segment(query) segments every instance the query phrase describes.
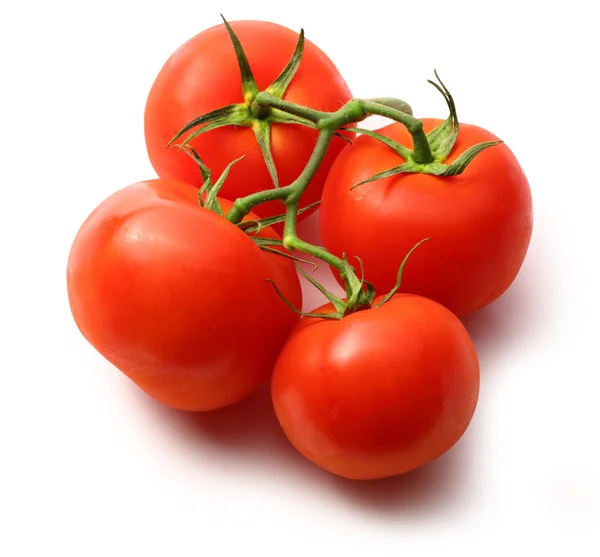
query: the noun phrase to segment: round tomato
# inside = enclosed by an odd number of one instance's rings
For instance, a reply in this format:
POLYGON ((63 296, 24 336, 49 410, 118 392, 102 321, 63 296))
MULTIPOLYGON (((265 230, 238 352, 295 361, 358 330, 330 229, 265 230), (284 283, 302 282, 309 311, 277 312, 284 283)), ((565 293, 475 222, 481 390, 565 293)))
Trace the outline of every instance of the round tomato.
MULTIPOLYGON (((481 152, 459 176, 441 177, 425 174, 402 174, 364 184, 352 189, 355 184, 380 172, 400 165, 405 161, 390 148, 370 137, 362 136, 342 152, 331 169, 324 190, 319 219, 324 246, 337 255, 359 256, 363 260, 366 275, 380 293, 392 288, 403 257, 417 242, 427 237, 432 239, 411 254, 410 271, 403 280, 402 291, 418 294, 439 302, 459 315, 467 314, 490 303, 501 295, 514 280, 525 258, 532 232, 532 200, 528 182, 514 155, 504 143, 481 152)), ((477 126, 461 124, 457 141, 448 163, 474 144, 497 139, 493 134, 477 126)), ((411 147, 411 137, 401 124, 393 124, 377 131, 405 145, 411 147)), ((431 130, 442 121, 433 119, 423 119, 425 131, 431 130)))
MULTIPOLYGON (((156 78, 148 97, 145 112, 145 135, 147 148, 152 165, 160 177, 177 179, 200 187, 202 180, 196 164, 175 148, 165 148, 177 132, 194 119, 219 108, 238 103, 243 104, 242 83, 234 48, 225 25, 221 24, 204 31, 184 43, 168 60, 156 78)), ((244 159, 234 167, 219 196, 232 200, 274 186, 252 128, 261 118, 256 118, 251 126, 225 126, 200 135, 190 142, 214 174, 220 175, 228 163, 244 154, 244 159)), ((301 105, 326 111, 335 111, 351 98, 351 92, 331 60, 313 43, 306 41, 300 65, 285 93, 284 99, 301 105)), ((261 21, 235 21, 231 26, 241 42, 259 90, 265 90, 286 66, 294 51, 298 37, 297 33, 279 25, 261 21)), ((295 180, 304 168, 313 149, 317 135, 317 131, 299 124, 271 124, 270 145, 280 184, 285 186, 295 180)), ((335 137, 321 166, 302 199, 302 207, 319 199, 328 170, 345 143, 341 138, 335 137)), ((283 213, 280 202, 270 202, 255 208, 261 218, 283 213)))
MULTIPOLYGON (((270 374, 280 348, 298 318, 281 300, 266 279, 271 278, 288 299, 297 306, 301 306, 301 290, 293 262, 280 256, 261 251, 249 236, 221 217, 197 204, 197 190, 185 183, 159 179, 134 184, 115 193, 96 208, 81 227, 72 246, 68 262, 67 281, 70 306, 76 323, 85 338, 106 358, 155 399, 177 409, 193 411, 211 410, 231 404, 247 396, 270 374)), ((263 229, 260 235, 274 237, 273 230, 263 229)))
MULTIPOLYGON (((426 298, 401 293, 379 308, 356 312, 337 321, 304 317, 290 335, 277 360, 272 379, 272 397, 278 420, 291 443, 309 460, 328 471, 350 479, 376 479, 408 472, 439 456, 455 444, 468 426, 475 409, 479 391, 479 367, 476 353, 469 335, 457 317, 444 307, 426 298)), ((333 308, 327 304, 316 312, 330 312, 333 308)))

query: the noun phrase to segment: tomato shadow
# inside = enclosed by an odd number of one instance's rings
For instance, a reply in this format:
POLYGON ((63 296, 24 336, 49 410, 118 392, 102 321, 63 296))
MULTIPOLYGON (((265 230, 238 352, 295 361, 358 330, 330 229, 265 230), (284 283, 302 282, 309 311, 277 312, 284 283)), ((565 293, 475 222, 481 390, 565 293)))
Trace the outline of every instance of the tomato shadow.
POLYGON ((427 521, 437 517, 458 514, 470 501, 468 474, 470 467, 466 440, 462 439, 455 447, 435 460, 415 470, 399 476, 369 481, 354 481, 332 476, 333 489, 342 498, 356 507, 362 512, 376 515, 380 519, 395 520, 400 517, 404 520, 427 521))
POLYGON ((149 410, 166 434, 175 435, 186 450, 191 449, 198 458, 232 468, 232 473, 244 475, 251 473, 285 476, 294 473, 313 472, 313 466, 300 456, 287 439, 278 423, 271 401, 270 390, 270 382, 266 381, 257 391, 242 401, 225 408, 207 412, 183 412, 168 408, 139 393, 145 399, 143 404, 152 406, 149 410))
POLYGON ((461 440, 452 450, 420 469, 397 477, 371 481, 352 481, 330 474, 305 459, 288 441, 279 425, 271 403, 269 386, 268 382, 248 398, 227 408, 203 413, 180 412, 160 405, 136 389, 132 389, 142 406, 151 413, 156 425, 166 437, 179 446, 178 450, 191 451, 192 457, 220 468, 227 468, 228 473, 240 477, 251 477, 269 489, 279 486, 294 486, 294 490, 308 491, 319 497, 324 496, 335 504, 350 505, 355 513, 386 516, 391 520, 401 516, 403 520, 426 519, 459 506, 464 494, 466 470, 465 439, 461 440))
POLYGON ((181 419, 186 423, 191 433, 197 434, 210 441, 223 446, 229 446, 237 451, 255 453, 277 451, 289 452, 293 450, 283 433, 279 425, 271 402, 269 385, 267 381, 252 395, 240 402, 226 408, 204 413, 191 413, 182 415, 181 419))
POLYGON ((511 286, 502 296, 489 305, 473 313, 461 318, 475 345, 482 365, 482 371, 487 367, 495 367, 499 359, 526 347, 530 349, 531 345, 542 332, 549 319, 547 300, 545 303, 543 292, 539 285, 539 278, 535 278, 534 268, 530 264, 525 271, 520 274, 511 286))

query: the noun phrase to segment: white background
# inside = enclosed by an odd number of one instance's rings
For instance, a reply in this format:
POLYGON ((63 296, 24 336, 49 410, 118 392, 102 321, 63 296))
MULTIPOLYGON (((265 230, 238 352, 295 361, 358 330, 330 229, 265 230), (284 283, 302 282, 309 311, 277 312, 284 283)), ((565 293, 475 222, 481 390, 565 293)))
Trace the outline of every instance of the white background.
POLYGON ((553 550, 579 556, 598 555, 600 488, 598 449, 600 421, 599 304, 599 157, 598 31, 591 1, 413 2, 218 1, 120 2, 2 2, 0 10, 0 317, 0 441, 0 556, 60 554, 64 556, 287 555, 548 555, 553 550), (88 213, 112 191, 154 175, 145 153, 142 112, 149 87, 163 62, 185 39, 218 22, 221 11, 230 19, 266 19, 300 30, 331 56, 357 97, 392 95, 410 100, 417 116, 446 116, 442 99, 426 82, 436 66, 457 100, 460 119, 489 128, 514 150, 530 180, 536 214, 532 244, 521 274, 504 298, 465 321, 479 350, 482 372, 481 398, 470 429, 452 451, 415 473, 373 484, 351 482, 328 475, 299 456, 278 430, 266 391, 226 411, 199 416, 185 415, 158 406, 99 356, 77 331, 68 308, 65 284, 66 259, 75 232, 88 213))

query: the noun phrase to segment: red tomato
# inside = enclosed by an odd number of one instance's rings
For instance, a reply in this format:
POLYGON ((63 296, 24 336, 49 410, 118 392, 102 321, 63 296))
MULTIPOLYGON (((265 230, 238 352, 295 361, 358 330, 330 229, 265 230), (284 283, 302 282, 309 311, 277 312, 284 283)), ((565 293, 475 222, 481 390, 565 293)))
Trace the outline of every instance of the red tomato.
MULTIPOLYGON (((169 59, 161 70, 150 91, 145 110, 145 133, 147 149, 153 166, 160 177, 178 179, 200 187, 202 180, 196 164, 184 154, 173 148, 165 149, 166 145, 181 128, 199 116, 234 103, 243 103, 240 72, 232 43, 225 26, 221 24, 200 33, 182 45, 169 59)), ((215 176, 220 175, 227 164, 245 154, 244 159, 233 168, 219 196, 232 200, 261 190, 274 188, 252 128, 228 126, 202 134, 191 142, 215 176)), ((284 96, 285 100, 326 111, 335 111, 351 98, 351 92, 331 60, 313 43, 306 41, 301 63, 284 96)), ((230 23, 243 46, 259 90, 265 90, 286 66, 295 48, 298 34, 282 26, 262 21, 238 21, 230 23)), ((315 144, 317 134, 315 130, 295 124, 274 124, 271 129, 271 149, 281 185, 286 185, 295 180, 304 168, 315 144)), ((302 207, 319 199, 328 170, 345 143, 342 139, 335 137, 323 162, 302 199, 302 207)), ((255 209, 262 218, 283 213, 280 202, 270 202, 255 209)))
MULTIPOLYGON (((76 236, 69 256, 67 278, 70 306, 77 325, 84 336, 100 353, 155 399, 174 408, 193 411, 210 410, 231 404, 250 394, 270 373, 282 344, 298 317, 282 302, 266 279, 270 277, 294 304, 301 306, 301 290, 293 263, 288 259, 261 251, 252 240, 237 227, 197 204, 197 192, 189 184, 159 179, 134 184, 110 196, 88 217, 76 236)), ((273 230, 263 229, 262 235, 274 236, 273 230)))
MULTIPOLYGON (((424 174, 403 174, 365 184, 351 190, 353 185, 382 171, 402 164, 404 160, 388 147, 369 137, 362 136, 344 150, 333 165, 324 189, 320 218, 321 231, 324 245, 335 254, 362 257, 367 277, 381 294, 393 287, 402 258, 417 242, 426 237, 432 238, 412 254, 410 261, 410 271, 403 280, 402 291, 418 294, 440 302, 458 315, 466 314, 493 302, 511 285, 523 262, 532 234, 532 201, 528 182, 516 158, 505 144, 494 146, 479 154, 460 176, 440 177, 424 174)), ((461 124, 458 139, 448 163, 475 143, 498 139, 493 134, 477 126, 461 124)), ((392 124, 378 132, 410 147, 412 138, 401 124, 392 124)), ((441 120, 424 119, 425 131, 433 129, 441 120)))
MULTIPOLYGON (((327 471, 351 479, 376 479, 408 472, 439 456, 455 444, 468 426, 475 409, 479 390, 479 368, 476 353, 469 335, 457 317, 436 302, 415 295, 399 294, 378 309, 360 311, 336 321, 304 317, 293 331, 278 358, 272 379, 273 403, 279 422, 290 441, 304 456, 327 471)), ((316 311, 332 311, 328 304, 316 311)))

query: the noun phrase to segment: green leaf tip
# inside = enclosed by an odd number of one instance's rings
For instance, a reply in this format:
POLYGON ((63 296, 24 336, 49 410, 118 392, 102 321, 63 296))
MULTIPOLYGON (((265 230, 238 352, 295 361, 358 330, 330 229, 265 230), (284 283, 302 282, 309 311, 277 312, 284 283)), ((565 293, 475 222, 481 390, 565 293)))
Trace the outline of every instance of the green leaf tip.
POLYGON ((426 238, 421 240, 411 248, 404 258, 400 265, 399 270, 397 275, 397 279, 396 283, 390 292, 389 292, 373 307, 376 308, 380 307, 389 301, 396 293, 399 289, 401 285, 404 268, 409 259, 415 250, 425 242, 431 240, 431 238, 426 238))
MULTIPOLYGON (((301 263, 313 266, 315 270, 319 267, 317 264, 308 260, 303 259, 286 252, 281 251, 274 248, 270 245, 257 242, 257 244, 261 250, 292 260, 297 264, 301 263)), ((252 239, 256 240, 260 239, 255 237, 252 239)), ((281 246, 284 244, 276 244, 281 246)))
MULTIPOLYGON (((285 221, 285 213, 271 217, 266 217, 258 220, 248 221, 243 221, 235 225, 250 234, 252 233, 257 234, 262 228, 276 224, 281 223, 285 221)), ((321 203, 321 199, 314 202, 298 210, 297 214, 299 215, 316 207, 321 203)))
POLYGON ((224 184, 230 172, 234 165, 241 161, 246 155, 242 155, 242 156, 234 160, 228 164, 212 188, 208 195, 216 198, 224 184))
POLYGON ((204 183, 211 180, 211 171, 202 160, 200 156, 196 150, 190 145, 176 144, 174 146, 191 158, 199 166, 202 178, 204 183))
POLYGON ((259 91, 249 63, 247 57, 240 41, 229 23, 221 13, 221 17, 226 28, 234 48, 240 71, 242 86, 242 92, 245 102, 249 105, 250 103, 259 91))
POLYGON ((502 140, 496 140, 494 141, 482 142, 471 147, 461 154, 453 163, 448 166, 441 176, 455 176, 463 173, 468 166, 478 154, 487 149, 502 143, 502 140))
POLYGON ((322 314, 316 313, 310 313, 304 312, 295 308, 291 302, 284 296, 277 286, 275 282, 270 278, 264 279, 271 284, 274 288, 277 294, 288 307, 297 314, 303 317, 313 318, 335 320, 340 320, 343 316, 339 313, 326 313, 322 314))
POLYGON ((307 280, 323 294, 329 302, 333 305, 337 312, 343 314, 346 308, 346 304, 343 300, 327 290, 327 289, 314 278, 304 271, 300 265, 296 263, 296 266, 301 275, 307 280))
POLYGON ((370 137, 379 141, 389 147, 393 150, 399 155, 406 160, 409 160, 413 154, 412 150, 386 136, 374 131, 362 128, 354 127, 356 128, 349 128, 358 133, 370 137))
POLYGON ((415 172, 415 165, 411 163, 404 163, 398 166, 379 173, 354 185, 350 189, 351 191, 358 187, 371 182, 394 176, 399 174, 415 172))
POLYGON ((301 62, 305 42, 303 29, 301 29, 295 49, 295 50, 288 64, 280 74, 266 90, 275 97, 282 99, 289 85, 297 71, 301 62))
POLYGON ((427 137, 436 162, 441 163, 449 156, 457 140, 459 131, 459 121, 454 100, 448 89, 440 78, 435 68, 434 73, 437 83, 432 80, 426 80, 441 93, 445 100, 449 110, 449 114, 448 118, 433 130, 427 134, 427 137))

